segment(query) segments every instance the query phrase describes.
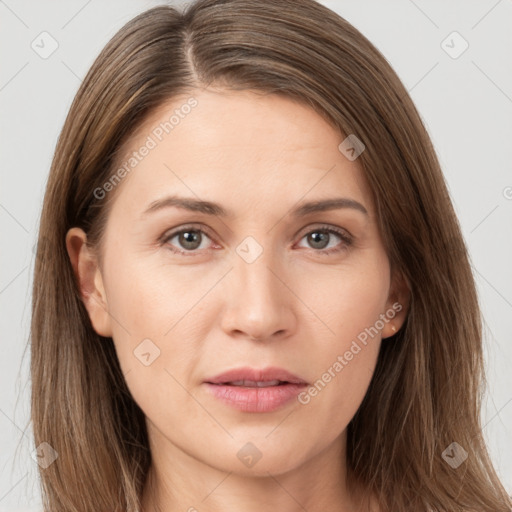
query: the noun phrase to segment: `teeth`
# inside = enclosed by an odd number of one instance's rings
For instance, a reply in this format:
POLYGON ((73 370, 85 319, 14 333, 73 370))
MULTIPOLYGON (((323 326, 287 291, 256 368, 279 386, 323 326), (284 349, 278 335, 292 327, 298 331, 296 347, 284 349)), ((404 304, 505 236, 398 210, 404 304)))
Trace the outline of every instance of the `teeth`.
POLYGON ((266 387, 279 385, 281 381, 277 380, 267 381, 263 382, 263 381, 237 380, 239 381, 233 381, 226 384, 229 384, 234 386, 255 387, 266 387))

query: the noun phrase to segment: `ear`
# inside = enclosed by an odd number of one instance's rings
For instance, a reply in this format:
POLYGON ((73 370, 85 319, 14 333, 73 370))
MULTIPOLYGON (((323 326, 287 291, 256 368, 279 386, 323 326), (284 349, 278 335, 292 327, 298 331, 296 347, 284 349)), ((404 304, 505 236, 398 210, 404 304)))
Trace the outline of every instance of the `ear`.
POLYGON ((67 250, 79 288, 82 299, 87 310, 94 330, 100 335, 106 337, 112 337, 111 319, 108 309, 107 299, 97 258, 93 251, 87 245, 87 235, 82 229, 75 227, 69 230, 66 235, 66 246, 67 250))
POLYGON ((390 291, 386 305, 386 312, 384 313, 388 319, 388 321, 382 330, 382 339, 390 337, 396 334, 401 328, 407 316, 409 309, 411 290, 410 282, 404 274, 398 272, 393 275, 390 291))

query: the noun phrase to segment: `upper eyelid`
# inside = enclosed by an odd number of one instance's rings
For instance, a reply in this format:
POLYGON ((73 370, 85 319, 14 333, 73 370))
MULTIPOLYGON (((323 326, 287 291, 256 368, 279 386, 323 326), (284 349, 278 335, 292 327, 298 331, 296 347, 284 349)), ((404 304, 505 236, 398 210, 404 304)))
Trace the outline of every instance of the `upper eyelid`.
POLYGON ((181 233, 188 230, 193 231, 199 231, 203 232, 208 235, 212 239, 216 238, 210 234, 210 230, 203 225, 193 225, 195 224, 188 225, 186 224, 182 227, 178 227, 167 230, 163 234, 160 238, 162 240, 167 240, 181 233))
MULTIPOLYGON (((160 239, 164 242, 187 230, 195 230, 203 232, 214 242, 218 243, 215 236, 210 233, 211 230, 206 226, 202 224, 186 224, 181 227, 177 227, 166 231, 160 239)), ((333 234, 337 235, 343 239, 343 235, 351 239, 355 237, 345 228, 339 226, 335 226, 325 223, 318 223, 317 225, 309 226, 303 228, 294 235, 294 238, 302 234, 301 238, 310 232, 316 230, 333 230, 333 234), (337 230, 343 232, 338 234, 337 230)))

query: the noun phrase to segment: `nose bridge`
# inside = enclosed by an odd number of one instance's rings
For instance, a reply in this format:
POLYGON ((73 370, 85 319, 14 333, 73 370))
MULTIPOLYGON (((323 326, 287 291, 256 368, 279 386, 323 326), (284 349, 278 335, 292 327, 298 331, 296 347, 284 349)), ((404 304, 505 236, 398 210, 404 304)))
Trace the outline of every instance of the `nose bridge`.
MULTIPOLYGON (((245 295, 250 296, 254 301, 262 299, 276 298, 280 292, 279 287, 280 281, 275 277, 276 269, 279 265, 268 251, 261 255, 254 262, 248 263, 240 258, 236 264, 234 269, 237 281, 242 285, 241 292, 246 291, 245 295), (273 273, 270 269, 274 269, 273 273)), ((264 303, 268 303, 267 299, 264 303)))
POLYGON ((237 246, 234 261, 234 266, 227 284, 228 288, 225 298, 225 308, 223 320, 223 328, 228 331, 239 331, 251 337, 262 339, 267 338, 278 332, 291 330, 293 320, 293 296, 282 281, 286 281, 285 277, 280 275, 282 266, 274 256, 274 252, 270 249, 264 248, 254 240, 249 237, 237 246))
POLYGON ((276 252, 273 247, 272 236, 266 236, 265 242, 261 241, 261 237, 266 235, 260 234, 257 239, 253 236, 248 236, 243 239, 235 249, 234 270, 237 280, 252 288, 259 288, 259 292, 265 293, 268 287, 275 287, 275 282, 276 278, 270 269, 275 268, 280 268, 281 263, 276 256, 276 252))

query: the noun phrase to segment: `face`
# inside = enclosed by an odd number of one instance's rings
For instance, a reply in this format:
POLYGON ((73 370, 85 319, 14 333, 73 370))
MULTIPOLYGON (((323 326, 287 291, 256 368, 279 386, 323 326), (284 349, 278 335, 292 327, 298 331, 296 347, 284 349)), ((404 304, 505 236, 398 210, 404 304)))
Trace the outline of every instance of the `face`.
POLYGON ((146 415, 153 452, 172 454, 183 453, 218 469, 250 474, 278 474, 301 466, 334 445, 342 450, 345 429, 361 403, 373 374, 381 340, 394 334, 403 321, 399 289, 391 286, 390 266, 378 229, 371 197, 358 159, 350 160, 338 147, 345 138, 310 108, 280 96, 207 89, 171 100, 148 119, 129 142, 120 166, 129 163, 118 179, 95 194, 115 194, 101 248, 101 266, 80 242, 84 235, 75 228, 68 233, 68 250, 81 284, 85 303, 96 332, 112 338, 130 393, 146 415), (306 203, 343 199, 336 208, 302 208, 306 203), (211 202, 196 210, 177 205, 176 198, 211 202), (241 368, 242 374, 220 375, 241 368))

